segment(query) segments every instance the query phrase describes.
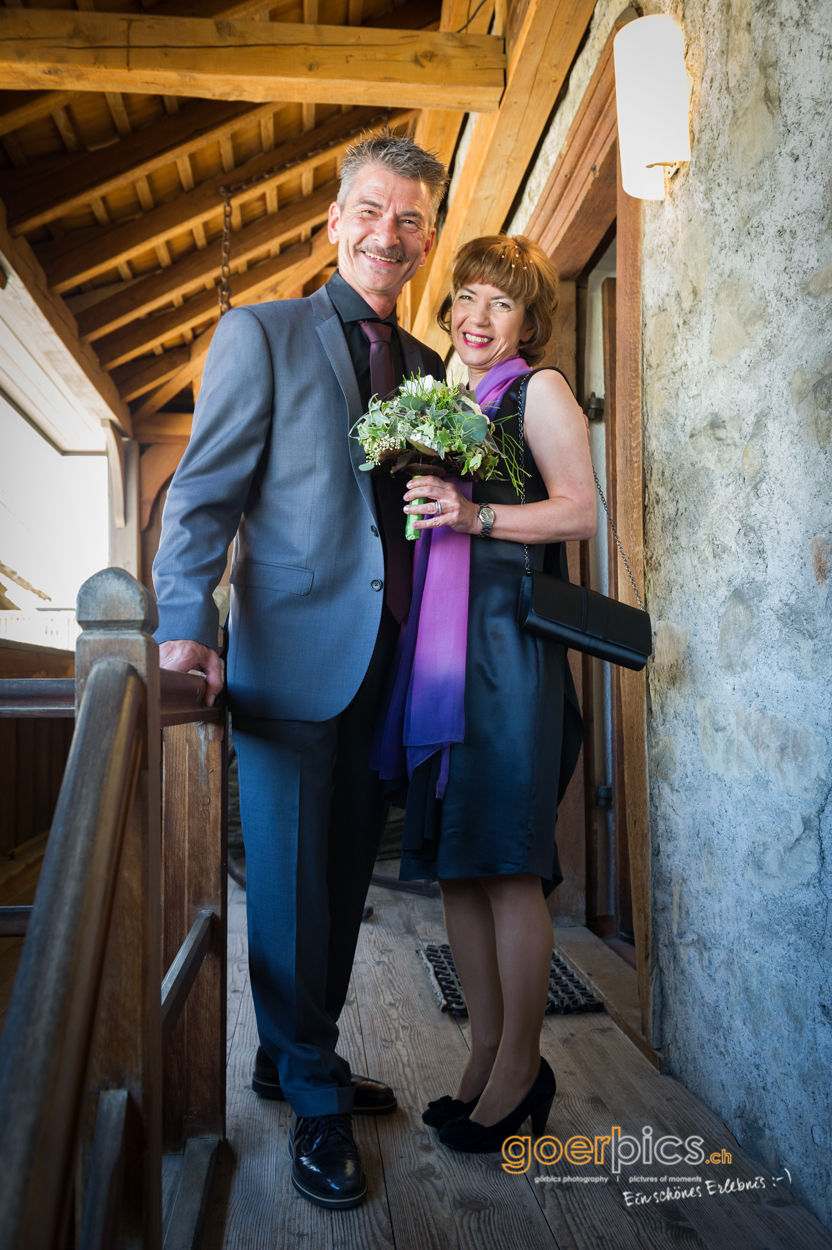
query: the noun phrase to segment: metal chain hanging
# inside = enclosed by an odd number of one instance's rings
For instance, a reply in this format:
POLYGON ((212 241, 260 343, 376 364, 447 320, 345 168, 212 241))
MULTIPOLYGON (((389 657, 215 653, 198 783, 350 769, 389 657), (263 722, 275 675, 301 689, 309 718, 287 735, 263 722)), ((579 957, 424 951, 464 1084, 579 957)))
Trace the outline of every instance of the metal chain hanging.
POLYGON ((231 308, 231 295, 230 282, 231 274, 232 198, 237 195, 273 178, 276 174, 286 172, 318 156, 324 155, 357 136, 373 129, 388 119, 389 114, 382 114, 365 124, 350 131, 329 147, 323 146, 306 152, 301 156, 284 162, 243 182, 220 187, 219 192, 223 201, 223 221, 221 241, 221 273, 218 291, 220 318, 231 308))
POLYGON ((646 610, 629 564, 619 537, 596 472, 593 466, 593 474, 597 490, 600 497, 619 551, 633 588, 637 600, 642 611, 646 610))

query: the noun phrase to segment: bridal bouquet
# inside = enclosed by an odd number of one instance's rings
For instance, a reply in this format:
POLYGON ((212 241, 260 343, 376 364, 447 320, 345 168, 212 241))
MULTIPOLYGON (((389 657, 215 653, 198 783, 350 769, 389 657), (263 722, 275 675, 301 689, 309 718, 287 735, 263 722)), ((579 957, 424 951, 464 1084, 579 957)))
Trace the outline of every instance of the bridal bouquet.
MULTIPOLYGON (((381 401, 374 395, 367 411, 354 426, 354 435, 365 450, 367 461, 359 467, 364 471, 415 472, 456 475, 471 480, 489 480, 500 477, 501 461, 518 492, 521 473, 518 458, 519 444, 487 417, 475 399, 460 386, 439 381, 428 375, 416 375, 405 381, 394 395, 381 401), (501 446, 495 440, 495 433, 499 435, 501 446)), ((408 537, 418 538, 421 534, 408 525, 408 537)))

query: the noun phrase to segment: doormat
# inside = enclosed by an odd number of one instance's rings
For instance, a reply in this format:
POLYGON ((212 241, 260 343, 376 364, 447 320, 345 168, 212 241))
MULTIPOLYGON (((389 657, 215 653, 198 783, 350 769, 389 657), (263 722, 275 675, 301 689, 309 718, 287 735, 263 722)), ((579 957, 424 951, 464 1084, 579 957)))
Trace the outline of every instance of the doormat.
MULTIPOLYGON (((425 968, 435 997, 441 1011, 459 1017, 467 1016, 467 1009, 449 945, 441 944, 417 948, 416 953, 425 968)), ((545 1013, 563 1015, 605 1011, 603 1004, 556 953, 552 957, 548 998, 545 1013)))

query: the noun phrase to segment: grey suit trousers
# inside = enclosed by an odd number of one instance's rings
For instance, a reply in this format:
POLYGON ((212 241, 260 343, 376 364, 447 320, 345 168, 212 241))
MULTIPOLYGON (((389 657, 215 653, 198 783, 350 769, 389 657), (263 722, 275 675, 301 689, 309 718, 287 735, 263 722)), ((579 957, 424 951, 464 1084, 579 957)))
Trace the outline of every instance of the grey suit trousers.
POLYGON ((319 722, 234 717, 234 736, 240 770, 240 798, 247 871, 247 907, 252 988, 261 1043, 279 1069, 282 1088, 296 1115, 309 1116, 351 1111, 353 1097, 348 1063, 336 1053, 339 1016, 346 999, 363 908, 389 805, 376 774, 369 769, 370 746, 398 634, 397 622, 385 607, 369 669, 354 699, 339 715, 319 722))

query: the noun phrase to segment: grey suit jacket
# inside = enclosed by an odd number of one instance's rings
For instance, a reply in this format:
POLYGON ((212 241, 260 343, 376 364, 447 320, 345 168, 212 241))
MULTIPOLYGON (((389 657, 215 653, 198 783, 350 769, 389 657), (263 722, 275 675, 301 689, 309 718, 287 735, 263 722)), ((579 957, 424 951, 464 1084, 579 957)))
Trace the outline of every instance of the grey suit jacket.
MULTIPOLYGON (((220 321, 208 355, 188 447, 173 479, 164 512, 161 540, 153 571, 159 609, 158 641, 189 639, 216 648, 218 613, 211 594, 223 574, 228 546, 235 534, 227 676, 231 708, 252 716, 319 721, 335 716, 352 700, 366 672, 378 630, 383 603, 383 556, 371 479, 358 469, 365 452, 348 432, 363 410, 342 325, 324 286, 309 298, 274 302, 231 311, 220 321)), ((441 358, 400 329, 406 376, 417 371, 445 377, 441 358)))

